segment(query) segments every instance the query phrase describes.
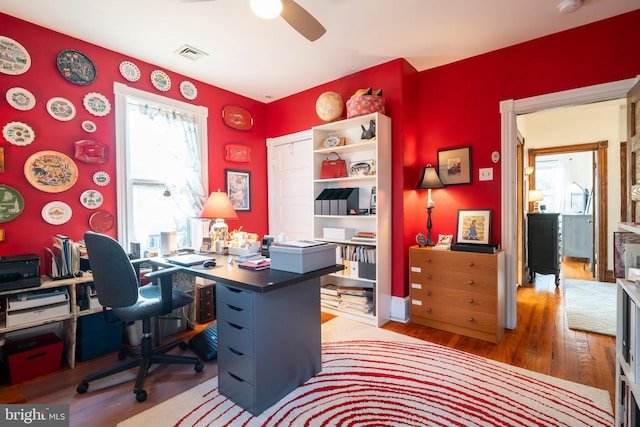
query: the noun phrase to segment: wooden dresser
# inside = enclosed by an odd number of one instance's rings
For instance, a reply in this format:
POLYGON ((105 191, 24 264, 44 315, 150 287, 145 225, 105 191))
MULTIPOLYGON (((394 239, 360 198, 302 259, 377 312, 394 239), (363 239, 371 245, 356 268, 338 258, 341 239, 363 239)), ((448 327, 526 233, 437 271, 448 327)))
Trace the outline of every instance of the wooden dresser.
POLYGON ((503 250, 493 254, 441 250, 415 246, 410 248, 410 318, 411 322, 495 343, 499 343, 503 334, 505 325, 505 263, 503 250))

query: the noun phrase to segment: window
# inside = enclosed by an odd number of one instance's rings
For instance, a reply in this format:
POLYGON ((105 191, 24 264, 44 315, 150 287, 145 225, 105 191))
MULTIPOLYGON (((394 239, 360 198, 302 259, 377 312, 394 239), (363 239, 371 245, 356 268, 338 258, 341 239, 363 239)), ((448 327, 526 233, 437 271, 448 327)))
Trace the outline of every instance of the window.
POLYGON ((177 247, 199 247, 209 222, 197 219, 207 194, 207 174, 206 125, 207 109, 128 87, 115 82, 114 89, 116 96, 116 145, 119 242, 127 249, 132 242, 139 243, 142 255, 148 250, 159 250, 160 232, 176 231, 177 247))

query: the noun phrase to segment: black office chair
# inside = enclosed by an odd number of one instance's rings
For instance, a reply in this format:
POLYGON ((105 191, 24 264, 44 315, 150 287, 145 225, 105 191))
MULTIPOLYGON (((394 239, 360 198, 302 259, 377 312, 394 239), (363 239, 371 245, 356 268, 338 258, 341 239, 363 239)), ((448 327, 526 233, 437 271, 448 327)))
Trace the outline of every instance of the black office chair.
MULTIPOLYGON (((139 369, 133 391, 138 402, 146 401, 147 393, 144 389, 144 383, 149 369, 153 363, 182 364, 193 364, 196 372, 201 372, 203 367, 199 358, 164 354, 177 346, 184 350, 189 346, 183 341, 179 340, 153 349, 151 329, 151 318, 170 314, 174 309, 190 304, 193 300, 192 296, 172 286, 171 274, 182 269, 175 267, 155 270, 144 276, 152 282, 140 287, 139 267, 134 267, 135 261, 131 261, 119 243, 109 236, 87 231, 84 236, 97 297, 104 310, 110 309, 115 316, 123 322, 142 320, 142 329, 143 335, 140 354, 135 359, 124 362, 110 369, 83 378, 77 389, 78 394, 86 393, 90 382, 139 366, 139 369)), ((120 352, 118 359, 126 358, 126 353, 120 352)))

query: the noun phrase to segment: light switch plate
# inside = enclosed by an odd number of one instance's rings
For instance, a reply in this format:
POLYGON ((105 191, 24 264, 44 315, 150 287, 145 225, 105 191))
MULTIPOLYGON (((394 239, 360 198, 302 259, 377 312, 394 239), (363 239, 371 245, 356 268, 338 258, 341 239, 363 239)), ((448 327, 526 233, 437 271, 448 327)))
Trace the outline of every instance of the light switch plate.
POLYGON ((493 168, 480 168, 479 171, 479 181, 489 181, 493 180, 493 168))

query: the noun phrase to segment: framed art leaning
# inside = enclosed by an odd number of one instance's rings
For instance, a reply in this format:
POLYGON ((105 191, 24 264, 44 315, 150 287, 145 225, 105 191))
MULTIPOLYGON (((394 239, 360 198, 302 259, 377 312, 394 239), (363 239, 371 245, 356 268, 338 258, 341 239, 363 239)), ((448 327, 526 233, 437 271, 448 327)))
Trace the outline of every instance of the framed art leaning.
POLYGON ((465 243, 488 244, 490 239, 491 213, 491 209, 470 210, 462 209, 458 210, 457 229, 457 243, 465 243))

